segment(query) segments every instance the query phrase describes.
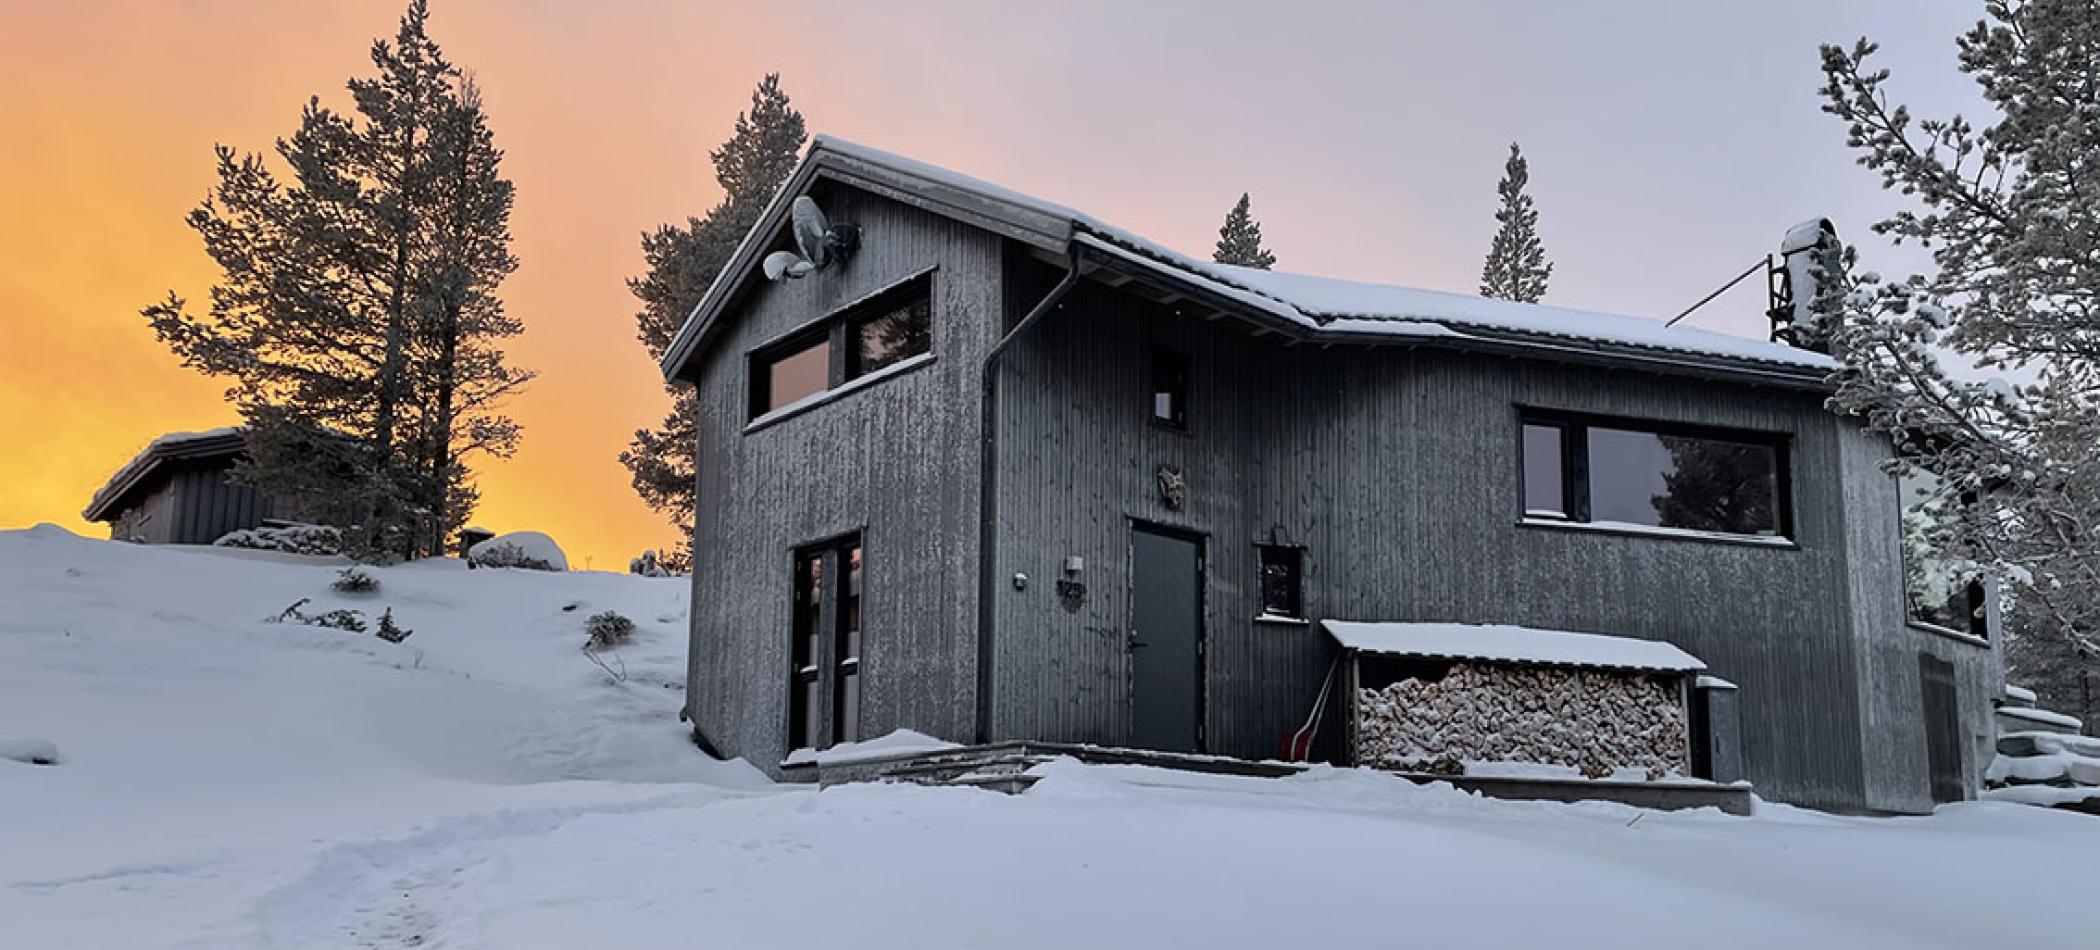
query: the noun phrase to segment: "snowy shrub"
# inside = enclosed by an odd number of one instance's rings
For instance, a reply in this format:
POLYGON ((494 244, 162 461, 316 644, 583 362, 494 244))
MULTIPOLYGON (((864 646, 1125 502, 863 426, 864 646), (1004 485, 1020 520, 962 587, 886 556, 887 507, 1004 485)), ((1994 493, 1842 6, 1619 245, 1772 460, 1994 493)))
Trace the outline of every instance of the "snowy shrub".
POLYGON ((265 527, 237 530, 222 536, 213 542, 214 546, 273 551, 304 555, 331 556, 343 553, 342 536, 337 528, 317 525, 297 525, 285 527, 265 527))
POLYGON ((59 761, 59 754, 56 744, 47 739, 33 738, 23 739, 0 739, 0 759, 9 760, 32 765, 56 765, 59 761))
POLYGON ((470 563, 479 567, 502 567, 552 571, 567 571, 568 564, 564 553, 551 538, 540 532, 522 531, 501 535, 473 546, 468 555, 470 563))
POLYGON ((411 635, 413 631, 399 626, 393 621, 390 606, 381 614, 375 636, 390 643, 400 643, 411 635))
POLYGON ((654 550, 644 550, 640 555, 630 561, 629 570, 631 574, 649 577, 668 577, 672 574, 665 568, 654 550))
POLYGON ((605 611, 588 618, 585 625, 587 636, 585 649, 607 649, 625 642, 630 639, 636 628, 632 620, 614 611, 605 611))
POLYGON ((379 581, 369 573, 358 567, 352 567, 342 570, 331 584, 331 589, 340 594, 365 594, 377 591, 380 586, 379 581))
POLYGON ((361 611, 338 609, 318 614, 307 614, 301 609, 310 602, 310 598, 303 598, 288 607, 271 622, 291 622, 361 633, 368 628, 361 611))

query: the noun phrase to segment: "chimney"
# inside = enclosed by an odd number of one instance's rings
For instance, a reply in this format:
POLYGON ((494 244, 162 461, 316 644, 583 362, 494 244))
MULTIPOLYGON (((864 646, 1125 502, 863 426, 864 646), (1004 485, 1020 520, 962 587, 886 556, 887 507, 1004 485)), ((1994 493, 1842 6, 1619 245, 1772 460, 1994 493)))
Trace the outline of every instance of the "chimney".
POLYGON ((1779 254, 1768 261, 1768 291, 1772 341, 1823 353, 1830 353, 1830 332, 1825 318, 1837 316, 1820 312, 1824 291, 1840 289, 1834 283, 1842 280, 1842 249, 1834 226, 1826 217, 1805 221, 1790 228, 1782 241, 1779 254))

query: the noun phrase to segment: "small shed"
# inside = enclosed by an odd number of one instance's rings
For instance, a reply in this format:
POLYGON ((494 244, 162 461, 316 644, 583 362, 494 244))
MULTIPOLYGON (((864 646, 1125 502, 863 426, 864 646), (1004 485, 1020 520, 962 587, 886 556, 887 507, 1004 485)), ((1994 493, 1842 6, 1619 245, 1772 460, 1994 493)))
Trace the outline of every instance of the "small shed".
POLYGON ((245 441, 239 428, 222 428, 205 431, 170 433, 155 439, 112 475, 95 493, 82 515, 86 520, 109 523, 112 539, 148 543, 209 544, 231 531, 260 526, 283 515, 270 497, 254 487, 233 482, 229 477, 234 464, 246 455, 245 441))
POLYGON ((1403 772, 1445 774, 1572 770, 1588 778, 1693 775, 1707 758, 1694 750, 1693 679, 1707 666, 1675 645, 1659 641, 1511 626, 1445 623, 1324 621, 1323 626, 1341 649, 1345 756, 1354 764, 1403 772))

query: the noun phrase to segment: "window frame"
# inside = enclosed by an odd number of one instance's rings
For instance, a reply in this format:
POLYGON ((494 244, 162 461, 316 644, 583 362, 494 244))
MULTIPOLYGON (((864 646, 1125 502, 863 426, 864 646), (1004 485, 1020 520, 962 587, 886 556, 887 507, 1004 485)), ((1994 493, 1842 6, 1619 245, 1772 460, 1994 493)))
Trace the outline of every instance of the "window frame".
POLYGON ((879 289, 752 347, 745 355, 746 433, 827 403, 871 384, 897 376, 934 361, 938 340, 938 318, 933 267, 879 289), (864 358, 859 352, 859 330, 885 315, 923 301, 927 312, 927 348, 872 371, 858 370, 864 358), (821 343, 828 348, 825 387, 797 400, 777 406, 771 405, 772 368, 783 359, 821 343))
POLYGON ((1515 470, 1520 525, 1574 529, 1608 533, 1798 548, 1793 495, 1793 433, 1544 408, 1520 405, 1516 407, 1516 444, 1518 460, 1515 470), (1596 428, 1760 447, 1773 451, 1776 531, 1770 535, 1667 526, 1623 525, 1593 520, 1589 462, 1589 431, 1596 428), (1533 512, 1528 503, 1526 429, 1534 426, 1553 427, 1560 430, 1562 517, 1533 512))
POLYGON ((864 530, 856 530, 794 547, 790 552, 792 613, 789 634, 785 723, 786 744, 789 755, 801 750, 820 751, 843 742, 857 741, 864 732, 860 713, 865 707, 866 652, 869 643, 865 612, 868 560, 864 530), (814 618, 807 611, 803 600, 807 590, 805 565, 814 564, 821 584, 814 618), (857 610, 849 612, 845 606, 846 587, 851 582, 857 610), (861 574, 855 582, 848 566, 857 554, 861 574), (811 622, 818 628, 813 639, 808 631, 811 622), (848 628, 857 620, 857 630, 848 628))
POLYGON ((1258 609, 1256 621, 1302 624, 1307 623, 1309 614, 1305 593, 1306 559, 1307 549, 1305 545, 1274 543, 1257 543, 1255 560, 1256 574, 1255 590, 1258 609), (1272 553, 1287 553, 1293 562, 1291 599, 1294 603, 1291 611, 1272 610, 1268 600, 1267 571, 1272 553))
POLYGON ((1193 360, 1188 351, 1159 342, 1147 344, 1146 360, 1147 404, 1145 410, 1150 425, 1166 431, 1184 434, 1191 433, 1190 408, 1193 385, 1193 360), (1157 397, 1162 390, 1161 369, 1163 360, 1172 362, 1179 372, 1178 391, 1175 407, 1178 411, 1174 417, 1162 417, 1158 411, 1157 397))

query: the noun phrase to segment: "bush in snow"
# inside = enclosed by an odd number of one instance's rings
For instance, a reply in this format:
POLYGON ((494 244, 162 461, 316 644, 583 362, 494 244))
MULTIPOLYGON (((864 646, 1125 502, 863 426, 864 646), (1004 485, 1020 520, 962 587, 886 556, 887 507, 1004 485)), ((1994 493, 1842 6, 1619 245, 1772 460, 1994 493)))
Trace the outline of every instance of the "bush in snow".
POLYGON ((351 567, 342 570, 331 584, 331 589, 338 593, 347 594, 365 594, 377 591, 380 586, 379 581, 369 573, 358 567, 351 567))
POLYGON ((285 609, 273 622, 291 622, 361 633, 368 629, 363 615, 360 611, 342 609, 332 610, 319 614, 307 614, 301 610, 311 599, 303 598, 285 609))
POLYGON ((541 532, 521 531, 508 533, 474 545, 467 556, 470 564, 480 567, 504 567, 551 571, 568 571, 568 563, 564 554, 551 538, 541 532))
POLYGON ((35 765, 56 765, 59 761, 59 753, 56 745, 49 740, 38 738, 0 739, 0 759, 35 765))
POLYGON ((636 628, 632 620, 614 611, 606 611, 594 615, 587 619, 585 626, 587 635, 586 649, 605 649, 613 647, 630 639, 636 628))
POLYGON ((630 561, 629 569, 631 574, 649 577, 671 577, 671 572, 665 568, 654 550, 644 550, 642 554, 630 561))
POLYGON ((318 525, 297 525, 285 527, 266 527, 236 530, 213 541, 214 546, 248 549, 277 551, 294 554, 326 556, 342 554, 341 532, 336 528, 318 525))
POLYGON ((390 643, 400 643, 411 635, 414 631, 398 626, 393 620, 390 607, 383 611, 375 635, 390 643))

